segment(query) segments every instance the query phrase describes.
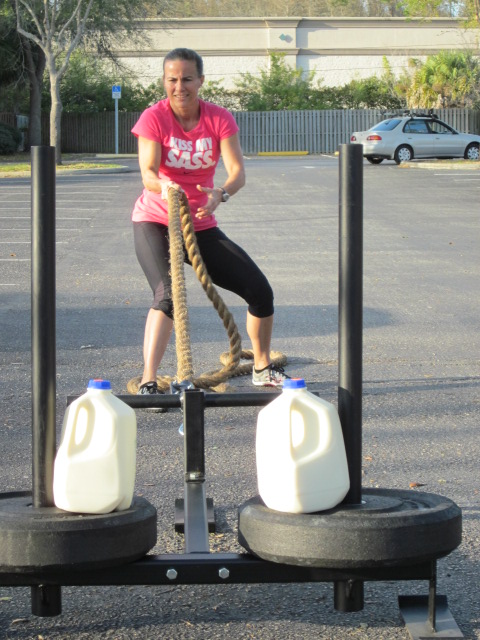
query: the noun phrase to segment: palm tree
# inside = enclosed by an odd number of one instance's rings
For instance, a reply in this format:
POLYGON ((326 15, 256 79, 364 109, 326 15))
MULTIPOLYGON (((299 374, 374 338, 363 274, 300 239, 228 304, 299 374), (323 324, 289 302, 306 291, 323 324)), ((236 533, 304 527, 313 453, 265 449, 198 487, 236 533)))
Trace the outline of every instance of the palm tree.
POLYGON ((480 65, 470 52, 456 51, 443 51, 436 55, 429 56, 423 65, 417 63, 417 71, 414 73, 412 83, 407 93, 408 102, 410 107, 436 108, 463 107, 473 106, 479 99, 480 65))

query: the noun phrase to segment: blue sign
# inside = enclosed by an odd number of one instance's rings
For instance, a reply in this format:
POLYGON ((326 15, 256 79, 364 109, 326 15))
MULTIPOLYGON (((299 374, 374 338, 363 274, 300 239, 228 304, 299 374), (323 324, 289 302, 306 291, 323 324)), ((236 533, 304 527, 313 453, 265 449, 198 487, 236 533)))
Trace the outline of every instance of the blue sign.
POLYGON ((119 85, 113 85, 112 88, 112 98, 115 99, 120 99, 121 97, 121 86, 119 85))

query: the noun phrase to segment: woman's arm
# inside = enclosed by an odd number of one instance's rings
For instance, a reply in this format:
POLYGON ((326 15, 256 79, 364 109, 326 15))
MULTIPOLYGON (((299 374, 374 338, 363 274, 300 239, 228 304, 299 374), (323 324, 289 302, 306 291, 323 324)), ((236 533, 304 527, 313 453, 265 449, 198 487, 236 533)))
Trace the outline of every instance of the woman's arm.
POLYGON ((163 199, 167 199, 168 188, 173 187, 182 192, 181 186, 171 181, 163 180, 159 179, 158 175, 161 159, 161 146, 159 143, 140 136, 138 140, 139 163, 143 184, 146 189, 153 192, 162 193, 163 199))
MULTIPOLYGON (((229 195, 235 195, 246 183, 243 155, 239 140, 238 133, 220 141, 220 148, 222 157, 227 173, 227 178, 223 186, 229 195)), ((208 188, 197 185, 198 190, 208 194, 208 199, 206 204, 198 209, 195 217, 203 218, 213 214, 215 210, 221 202, 223 193, 221 188, 208 188)))
POLYGON ((246 181, 245 172, 242 149, 240 145, 238 133, 221 141, 220 146, 222 157, 228 176, 223 187, 230 195, 234 195, 244 186, 246 181))
POLYGON ((158 172, 161 160, 161 144, 143 137, 138 137, 138 146, 139 164, 144 186, 147 190, 158 192, 162 192, 162 187, 160 179, 158 177, 158 172))

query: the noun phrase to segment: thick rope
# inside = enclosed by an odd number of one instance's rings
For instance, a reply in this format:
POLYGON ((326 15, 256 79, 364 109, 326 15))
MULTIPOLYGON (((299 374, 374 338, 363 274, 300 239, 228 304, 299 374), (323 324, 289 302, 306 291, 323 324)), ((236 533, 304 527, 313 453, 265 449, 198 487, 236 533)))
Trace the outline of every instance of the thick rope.
POLYGON ((193 365, 191 351, 190 333, 185 279, 184 274, 184 260, 181 221, 181 201, 176 190, 169 188, 168 193, 168 203, 169 215, 168 222, 170 249, 170 257, 175 334, 176 338, 177 370, 176 382, 193 380, 193 365))
MULTIPOLYGON (((252 373, 252 364, 240 364, 241 359, 253 360, 253 352, 249 350, 242 350, 240 335, 233 317, 217 291, 207 271, 199 250, 187 198, 184 193, 180 193, 171 187, 168 192, 169 226, 170 255, 177 361, 177 377, 157 376, 158 387, 162 390, 168 390, 171 382, 191 381, 196 388, 223 390, 222 385, 228 378, 252 373), (221 369, 205 373, 195 379, 193 371, 184 267, 184 258, 182 236, 182 227, 186 251, 198 279, 222 321, 229 339, 230 350, 220 356, 220 361, 224 365, 221 369)), ((140 375, 127 383, 127 390, 134 395, 138 390, 141 379, 140 375)), ((271 352, 272 363, 278 366, 286 364, 286 357, 278 352, 271 352)))

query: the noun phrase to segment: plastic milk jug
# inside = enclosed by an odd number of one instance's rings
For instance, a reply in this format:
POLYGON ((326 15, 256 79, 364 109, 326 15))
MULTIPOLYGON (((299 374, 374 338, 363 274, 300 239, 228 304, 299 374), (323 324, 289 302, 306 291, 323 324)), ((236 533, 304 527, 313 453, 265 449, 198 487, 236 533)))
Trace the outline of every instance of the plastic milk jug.
POLYGON ((348 492, 350 484, 344 441, 338 413, 333 405, 308 392, 304 379, 288 379, 284 382, 282 394, 261 410, 258 415, 256 441, 256 454, 258 487, 260 496, 267 507, 278 511, 294 513, 310 513, 332 508, 341 502, 348 492))
POLYGON ((136 466, 136 418, 134 410, 112 394, 110 382, 105 380, 90 380, 86 393, 73 402, 67 409, 63 423, 60 443, 54 465, 54 503, 59 508, 71 512, 82 513, 103 514, 128 509, 132 501, 134 489, 136 466))

